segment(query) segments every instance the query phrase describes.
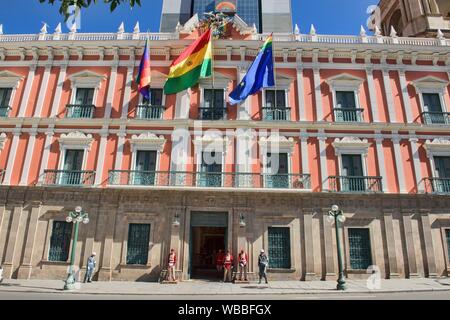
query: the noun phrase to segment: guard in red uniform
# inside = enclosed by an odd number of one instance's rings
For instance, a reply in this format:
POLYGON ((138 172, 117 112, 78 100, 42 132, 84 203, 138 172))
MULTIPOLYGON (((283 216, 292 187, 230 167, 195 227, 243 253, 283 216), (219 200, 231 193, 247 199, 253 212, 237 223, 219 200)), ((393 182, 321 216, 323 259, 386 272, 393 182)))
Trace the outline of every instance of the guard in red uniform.
POLYGON ((244 277, 245 281, 248 281, 247 274, 248 260, 248 256, 244 250, 242 249, 240 253, 239 254, 239 281, 242 281, 242 276, 244 273, 244 277))
POLYGON ((177 258, 176 253, 174 249, 171 249, 171 251, 168 257, 168 273, 167 280, 170 281, 176 281, 175 274, 175 269, 177 258))
POLYGON ((223 268, 224 266, 224 278, 223 282, 227 282, 227 281, 231 282, 232 275, 233 261, 233 257, 230 252, 229 249, 224 257, 223 268))

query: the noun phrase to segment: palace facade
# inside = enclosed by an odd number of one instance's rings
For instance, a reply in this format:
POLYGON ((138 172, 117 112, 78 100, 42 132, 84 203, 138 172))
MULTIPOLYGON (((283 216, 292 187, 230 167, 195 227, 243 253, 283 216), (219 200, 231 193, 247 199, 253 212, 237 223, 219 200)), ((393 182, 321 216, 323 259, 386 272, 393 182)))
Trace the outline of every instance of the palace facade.
POLYGON ((89 254, 97 252, 98 267, 95 278, 102 281, 117 280, 157 281, 172 247, 178 252, 177 271, 181 279, 202 278, 214 275, 214 254, 220 249, 230 249, 235 256, 242 247, 249 253, 251 275, 257 273, 257 257, 262 247, 268 251, 270 260, 269 278, 294 280, 335 279, 338 271, 334 227, 326 218, 333 203, 341 206, 347 218, 342 229, 346 274, 349 278, 368 277, 368 270, 378 270, 381 278, 446 277, 450 268, 450 41, 440 32, 432 38, 367 35, 363 28, 359 36, 319 35, 312 26, 310 33, 274 33, 276 88, 265 90, 238 106, 228 105, 227 96, 240 81, 268 35, 259 33, 236 15, 229 38, 214 41, 214 77, 179 95, 164 96, 162 89, 172 61, 199 35, 195 16, 171 33, 141 34, 138 24, 132 33, 126 33, 122 24, 117 33, 100 34, 62 33, 60 26, 51 34, 44 27, 38 35, 0 35, 0 258, 5 278, 64 279, 69 265, 73 226, 65 219, 78 205, 89 214, 89 224, 81 225, 76 250, 76 265, 84 272, 89 254), (134 81, 146 38, 150 38, 152 74, 151 100, 141 99, 134 81))

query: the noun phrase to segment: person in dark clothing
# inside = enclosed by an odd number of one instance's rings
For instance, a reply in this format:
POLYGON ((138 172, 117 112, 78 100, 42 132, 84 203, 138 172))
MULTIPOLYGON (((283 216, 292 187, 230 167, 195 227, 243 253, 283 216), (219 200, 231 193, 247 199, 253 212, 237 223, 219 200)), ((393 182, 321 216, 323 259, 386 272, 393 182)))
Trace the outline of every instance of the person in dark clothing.
POLYGON ((266 284, 268 284, 267 273, 267 268, 269 263, 269 259, 267 255, 265 254, 265 250, 261 248, 261 252, 258 258, 259 276, 259 283, 260 285, 263 277, 264 277, 266 284))

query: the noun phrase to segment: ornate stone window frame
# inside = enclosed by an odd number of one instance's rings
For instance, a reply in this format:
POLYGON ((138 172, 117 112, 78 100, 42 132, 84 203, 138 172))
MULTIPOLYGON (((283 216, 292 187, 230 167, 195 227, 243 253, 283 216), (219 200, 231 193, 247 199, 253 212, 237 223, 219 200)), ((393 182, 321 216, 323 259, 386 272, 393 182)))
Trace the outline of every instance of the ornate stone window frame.
POLYGON ((334 108, 338 108, 337 101, 337 91, 350 91, 354 92, 355 104, 357 109, 362 109, 360 95, 361 88, 364 83, 365 79, 354 76, 347 73, 343 73, 329 78, 326 81, 331 88, 333 100, 333 104, 334 108))
POLYGON ((86 169, 87 156, 92 144, 93 140, 94 140, 91 134, 87 134, 87 135, 79 131, 71 132, 67 134, 63 134, 59 137, 58 141, 60 146, 60 161, 58 166, 59 170, 63 170, 65 161, 66 154, 67 150, 84 150, 83 155, 82 170, 86 169))
POLYGON ((85 71, 78 72, 67 78, 71 81, 71 87, 72 91, 70 100, 73 105, 76 100, 77 91, 79 88, 94 89, 93 105, 97 105, 97 101, 98 93, 101 87, 102 83, 106 78, 106 76, 87 70, 83 70, 85 71))
POLYGON ((196 171, 199 172, 201 171, 202 160, 202 156, 203 152, 220 152, 222 155, 222 162, 221 164, 223 173, 226 162, 226 156, 227 156, 229 140, 227 136, 224 136, 223 132, 208 132, 202 136, 197 136, 193 141, 194 147, 194 151, 196 162, 196 171))
POLYGON ((277 219, 275 218, 269 218, 265 217, 263 224, 263 248, 269 249, 269 228, 289 228, 290 244, 290 256, 291 264, 290 269, 275 269, 270 267, 270 256, 269 259, 269 265, 268 272, 273 273, 294 273, 299 266, 296 265, 297 253, 295 249, 298 245, 295 241, 295 234, 298 223, 295 219, 283 216, 277 219))
POLYGON ((368 176, 367 161, 368 151, 371 144, 369 143, 367 139, 362 139, 355 137, 350 136, 342 138, 336 138, 332 144, 335 150, 335 153, 338 158, 339 171, 339 175, 342 175, 343 170, 343 166, 342 155, 360 155, 362 159, 362 167, 364 176, 368 176))
POLYGON ((424 103, 423 94, 431 93, 439 94, 441 104, 442 112, 448 112, 448 107, 445 102, 446 89, 450 83, 449 82, 436 77, 431 76, 427 76, 416 80, 412 82, 418 94, 420 101, 420 105, 422 112, 427 112, 429 111, 427 107, 424 103))
POLYGON ((8 104, 11 108, 16 95, 17 89, 19 88, 21 81, 25 78, 22 76, 7 70, 3 70, 5 71, 0 71, 0 88, 5 89, 12 89, 10 100, 8 104))
MULTIPOLYGON (((42 263, 50 265, 68 265, 70 262, 70 253, 67 261, 50 261, 49 258, 51 239, 53 232, 53 228, 54 222, 66 222, 64 218, 68 216, 68 211, 51 211, 46 214, 48 218, 46 219, 47 223, 47 230, 45 240, 43 253, 42 258, 42 263)), ((71 239, 69 249, 69 254, 72 250, 74 233, 74 226, 72 222, 71 239)))
POLYGON ((432 177, 434 178, 438 178, 436 175, 436 168, 434 158, 436 156, 441 156, 450 157, 450 140, 442 138, 436 138, 433 140, 426 140, 424 147, 425 147, 427 154, 427 156, 430 162, 432 173, 432 177))
POLYGON ((139 135, 133 135, 130 141, 132 154, 131 171, 136 170, 136 163, 137 155, 138 151, 157 151, 156 167, 156 171, 159 171, 160 161, 161 155, 164 149, 165 143, 166 145, 166 140, 164 136, 158 136, 151 132, 146 132, 139 135))
POLYGON ((261 160, 262 158, 263 174, 269 174, 267 166, 268 160, 267 154, 269 153, 273 154, 273 153, 277 154, 288 153, 288 171, 289 175, 292 171, 293 163, 293 156, 294 148, 296 143, 292 137, 288 138, 284 136, 271 134, 269 137, 262 137, 259 139, 260 155, 261 160))

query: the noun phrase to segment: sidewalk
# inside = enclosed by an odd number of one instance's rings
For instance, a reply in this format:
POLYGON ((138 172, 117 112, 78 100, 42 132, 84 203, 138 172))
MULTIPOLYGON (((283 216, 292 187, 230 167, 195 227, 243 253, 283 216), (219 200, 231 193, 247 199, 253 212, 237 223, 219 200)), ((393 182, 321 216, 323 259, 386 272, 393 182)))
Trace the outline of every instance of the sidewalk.
MULTIPOLYGON (((0 292, 52 293, 75 294, 116 295, 169 295, 173 296, 194 295, 244 295, 248 294, 255 295, 269 295, 278 294, 282 295, 297 294, 313 294, 336 293, 336 281, 311 281, 307 282, 295 281, 282 281, 272 282, 268 285, 259 285, 255 283, 240 285, 233 284, 196 281, 183 282, 176 285, 164 285, 156 283, 132 282, 94 282, 90 284, 80 284, 79 288, 71 292, 63 291, 64 282, 57 280, 5 280, 0 286, 0 292)), ((373 290, 368 289, 365 280, 347 280, 348 290, 344 293, 366 293, 419 292, 448 291, 450 296, 450 279, 446 278, 437 279, 419 279, 381 280, 381 289, 373 290)))

